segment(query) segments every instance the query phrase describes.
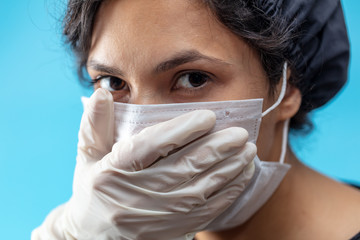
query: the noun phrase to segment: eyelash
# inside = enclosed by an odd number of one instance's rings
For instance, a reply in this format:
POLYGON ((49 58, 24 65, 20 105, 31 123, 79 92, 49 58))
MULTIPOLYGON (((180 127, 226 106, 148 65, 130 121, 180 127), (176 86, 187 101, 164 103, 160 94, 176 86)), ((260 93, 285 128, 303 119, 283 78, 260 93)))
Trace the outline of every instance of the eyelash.
POLYGON ((176 75, 174 83, 172 89, 176 91, 176 90, 180 90, 185 91, 186 94, 193 95, 197 94, 200 91, 204 88, 213 80, 211 76, 212 74, 205 72, 197 70, 188 70, 180 72, 176 75), (202 78, 206 78, 206 79, 205 83, 198 87, 186 88, 176 88, 176 86, 179 82, 182 77, 184 77, 190 74, 197 74, 201 76, 202 78))
POLYGON ((90 84, 94 85, 99 82, 102 78, 107 77, 106 75, 100 75, 94 78, 91 78, 90 84))
MULTIPOLYGON (((121 81, 125 84, 124 88, 126 88, 127 84, 123 79, 113 76, 109 75, 98 75, 96 78, 91 80, 91 84, 93 85, 100 82, 100 86, 102 84, 101 81, 102 80, 106 79, 107 78, 113 78, 117 79, 121 81)), ((115 89, 112 91, 120 91, 115 89)), ((110 82, 106 84, 111 84, 110 82)), ((119 89, 122 90, 126 90, 124 89, 119 89)), ((110 85, 109 87, 111 87, 110 85)))

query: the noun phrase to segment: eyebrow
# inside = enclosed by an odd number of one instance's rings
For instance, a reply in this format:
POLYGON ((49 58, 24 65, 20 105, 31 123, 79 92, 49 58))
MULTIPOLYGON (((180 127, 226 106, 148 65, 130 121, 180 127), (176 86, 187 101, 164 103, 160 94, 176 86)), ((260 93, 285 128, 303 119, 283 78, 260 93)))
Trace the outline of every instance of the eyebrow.
MULTIPOLYGON (((226 65, 233 65, 218 58, 216 58, 204 55, 199 52, 195 50, 189 50, 185 51, 182 51, 175 54, 168 59, 158 64, 154 69, 154 73, 158 73, 165 72, 184 64, 201 60, 204 60, 212 63, 226 65)), ((111 75, 124 76, 124 72, 121 69, 103 64, 95 60, 91 60, 87 63, 87 67, 91 68, 97 71, 106 73, 111 75)))
POLYGON ((154 72, 157 73, 165 72, 169 70, 177 67, 184 64, 201 60, 203 60, 214 63, 219 64, 227 65, 231 65, 231 64, 219 59, 201 54, 201 53, 195 50, 189 50, 185 51, 179 52, 173 56, 161 63, 156 66, 154 72))
POLYGON ((87 67, 91 68, 97 71, 106 73, 110 75, 121 76, 123 76, 123 72, 121 69, 114 67, 109 66, 105 64, 103 64, 95 60, 91 60, 87 63, 87 67))

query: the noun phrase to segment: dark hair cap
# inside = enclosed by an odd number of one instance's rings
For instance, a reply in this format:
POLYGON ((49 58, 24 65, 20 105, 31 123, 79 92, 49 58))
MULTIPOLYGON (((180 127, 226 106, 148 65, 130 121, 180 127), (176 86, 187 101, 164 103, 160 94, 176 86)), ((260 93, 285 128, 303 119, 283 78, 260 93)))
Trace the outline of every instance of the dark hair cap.
POLYGON ((295 37, 292 41, 291 47, 287 51, 286 56, 295 67, 300 78, 297 84, 303 96, 303 100, 301 108, 306 111, 310 111, 321 106, 327 102, 339 91, 346 81, 347 77, 349 58, 349 42, 346 29, 342 7, 339 0, 259 0, 258 5, 269 17, 279 16, 287 22, 289 26, 293 28, 295 37))

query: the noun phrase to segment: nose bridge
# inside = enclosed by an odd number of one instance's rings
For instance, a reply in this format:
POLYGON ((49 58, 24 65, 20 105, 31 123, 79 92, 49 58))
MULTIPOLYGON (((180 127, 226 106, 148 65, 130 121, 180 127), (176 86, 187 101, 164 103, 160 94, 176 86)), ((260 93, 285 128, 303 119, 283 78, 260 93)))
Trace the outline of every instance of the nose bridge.
POLYGON ((171 86, 167 79, 158 75, 152 73, 152 69, 153 71, 152 65, 148 65, 143 62, 143 64, 136 63, 131 66, 131 71, 129 71, 129 77, 127 78, 130 89, 129 103, 142 105, 155 104, 159 104, 168 103, 172 102, 171 97, 169 90, 171 86))
POLYGON ((171 101, 164 96, 158 88, 150 88, 142 87, 132 91, 131 96, 129 100, 129 103, 142 105, 155 104, 159 104, 170 103, 171 101))
POLYGON ((135 104, 141 105, 158 104, 163 104, 167 102, 162 101, 162 99, 157 97, 143 96, 140 95, 140 96, 133 99, 131 99, 130 103, 135 104))

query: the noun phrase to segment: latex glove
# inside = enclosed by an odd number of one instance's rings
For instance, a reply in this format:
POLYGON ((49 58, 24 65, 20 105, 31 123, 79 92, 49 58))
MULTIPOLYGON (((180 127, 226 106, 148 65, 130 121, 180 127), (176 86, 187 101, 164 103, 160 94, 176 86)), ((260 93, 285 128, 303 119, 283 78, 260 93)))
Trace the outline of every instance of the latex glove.
POLYGON ((254 172, 252 161, 256 154, 256 145, 247 142, 247 131, 241 128, 230 128, 199 138, 211 129, 215 122, 214 112, 203 110, 195 111, 145 129, 129 139, 116 143, 110 152, 113 122, 112 102, 112 96, 104 90, 98 90, 92 97, 82 119, 79 136, 79 145, 76 170, 75 170, 73 195, 69 202, 59 210, 55 217, 48 217, 53 220, 48 227, 46 221, 34 235, 34 239, 42 239, 42 232, 51 229, 59 239, 184 239, 186 234, 202 230, 221 213, 241 194, 254 172))

